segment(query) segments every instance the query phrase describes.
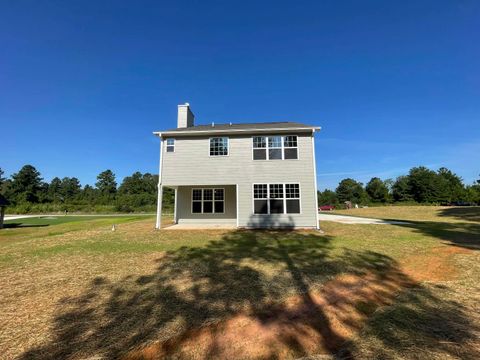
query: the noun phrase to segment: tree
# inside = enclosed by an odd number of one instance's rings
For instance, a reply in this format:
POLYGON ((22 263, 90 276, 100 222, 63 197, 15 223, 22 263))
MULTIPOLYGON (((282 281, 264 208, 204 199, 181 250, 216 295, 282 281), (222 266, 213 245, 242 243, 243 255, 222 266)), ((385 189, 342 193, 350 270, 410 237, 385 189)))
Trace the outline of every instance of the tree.
POLYGON ((8 183, 7 184, 7 179, 3 177, 4 173, 4 172, 1 167, 0 170, 0 195, 5 195, 6 190, 8 183))
POLYGON ((57 203, 64 200, 61 191, 62 182, 60 178, 56 177, 55 177, 50 181, 48 192, 49 198, 52 202, 57 203))
POLYGON ((3 172, 2 168, 0 168, 0 192, 2 189, 3 184, 6 179, 3 177, 4 171, 3 172))
POLYGON ((366 201, 366 194, 364 189, 362 183, 358 182, 350 178, 348 178, 341 181, 336 189, 336 193, 337 197, 340 202, 350 201, 356 203, 362 203, 366 201))
POLYGON ((365 189, 370 198, 373 202, 380 202, 384 203, 388 201, 388 189, 384 182, 379 178, 377 177, 373 177, 367 184, 365 189))
POLYGON ((98 190, 87 184, 88 185, 85 185, 81 194, 81 199, 85 202, 92 205, 93 204, 95 203, 97 198, 98 198, 98 190))
POLYGON ((442 201, 450 202, 457 201, 461 201, 465 200, 466 195, 464 186, 463 181, 460 177, 448 169, 442 166, 437 172, 439 179, 439 196, 442 201))
POLYGON ((38 192, 38 197, 37 202, 42 203, 48 203, 51 201, 49 197, 49 184, 46 182, 42 182, 40 186, 40 188, 38 192))
POLYGON ((392 196, 394 200, 395 201, 399 202, 406 201, 412 201, 413 199, 411 195, 410 185, 409 184, 409 180, 407 176, 399 176, 395 181, 392 187, 392 196))
POLYGON ((95 184, 100 193, 109 197, 113 197, 117 191, 117 184, 115 180, 115 174, 110 170, 105 170, 98 175, 97 178, 98 181, 95 184))
POLYGON ((425 167, 421 166, 419 167, 415 167, 410 170, 408 177, 408 181, 410 189, 411 195, 416 202, 423 203, 431 203, 440 201, 445 200, 440 198, 441 181, 435 172, 425 167))
POLYGON ((68 177, 65 177, 61 180, 60 191, 64 199, 64 201, 70 201, 78 197, 81 192, 81 186, 80 182, 77 178, 73 177, 72 178, 68 177))
POLYGON ((318 191, 318 201, 319 205, 334 205, 338 204, 338 201, 337 194, 333 191, 327 189, 322 192, 318 191))
POLYGON ((24 165, 19 172, 12 175, 11 191, 12 195, 12 200, 18 203, 25 202, 31 202, 33 203, 38 202, 40 192, 42 188, 42 179, 39 172, 31 165, 24 165))
MULTIPOLYGON (((119 211, 133 211, 136 209, 155 206, 157 201, 158 183, 158 175, 153 175, 149 173, 142 174, 139 172, 135 172, 135 173, 124 178, 118 190, 116 201, 116 209, 119 211)), ((163 207, 171 209, 174 203, 174 189, 164 188, 163 197, 163 207)))
POLYGON ((140 172, 136 172, 129 176, 124 178, 118 190, 122 194, 139 194, 143 193, 156 194, 157 189, 158 175, 156 178, 152 175, 148 173, 143 174, 143 176, 140 172))

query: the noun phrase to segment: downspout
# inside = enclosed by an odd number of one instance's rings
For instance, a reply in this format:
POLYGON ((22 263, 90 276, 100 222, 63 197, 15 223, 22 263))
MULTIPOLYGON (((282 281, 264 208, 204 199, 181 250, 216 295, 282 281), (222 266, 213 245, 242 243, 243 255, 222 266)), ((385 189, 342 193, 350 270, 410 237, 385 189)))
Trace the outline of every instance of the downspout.
POLYGON ((312 138, 311 136, 312 142, 312 157, 313 161, 314 179, 315 197, 315 201, 316 227, 317 230, 320 230, 318 208, 318 191, 317 178, 316 167, 315 150, 315 146, 314 137, 315 129, 312 129, 312 138))

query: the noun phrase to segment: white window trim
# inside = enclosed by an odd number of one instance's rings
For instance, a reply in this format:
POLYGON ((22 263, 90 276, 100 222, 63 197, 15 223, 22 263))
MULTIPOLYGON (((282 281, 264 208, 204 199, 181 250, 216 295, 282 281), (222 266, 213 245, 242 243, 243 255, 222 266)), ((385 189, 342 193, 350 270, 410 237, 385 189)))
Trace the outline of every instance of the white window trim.
POLYGON ((176 141, 176 139, 174 138, 168 138, 166 139, 165 140, 165 153, 175 153, 176 141), (171 139, 175 142, 174 143, 173 145, 168 145, 168 140, 171 139), (167 151, 169 147, 173 147, 173 152, 169 152, 167 151))
POLYGON ((287 134, 285 135, 255 135, 251 137, 252 157, 252 161, 276 161, 280 160, 285 161, 295 161, 300 160, 299 141, 298 142, 299 136, 297 135, 287 134), (269 150, 270 148, 268 142, 268 137, 274 137, 277 136, 281 136, 281 147, 274 147, 271 149, 281 149, 281 153, 282 157, 281 159, 276 159, 270 160, 269 155, 269 150), (296 136, 297 140, 297 147, 284 147, 284 141, 286 136, 296 136), (256 137, 262 137, 266 138, 266 148, 254 148, 253 139, 256 137), (297 148, 297 159, 285 159, 285 149, 294 149, 297 148), (266 159, 254 159, 254 151, 260 149, 266 149, 266 159))
POLYGON ((253 183, 252 186, 252 214, 256 216, 260 216, 283 215, 302 215, 302 199, 301 186, 300 182, 296 181, 284 183, 281 182, 261 183, 253 183), (283 213, 278 213, 270 214, 270 184, 281 184, 283 187, 283 193, 284 197, 282 198, 283 202, 283 213), (299 186, 299 198, 288 198, 287 200, 286 193, 286 184, 295 184, 299 186), (268 214, 255 214, 255 209, 254 200, 267 200, 267 204, 268 214), (254 185, 267 185, 267 198, 261 198, 255 199, 254 194, 254 185), (300 213, 287 213, 286 202, 288 200, 298 200, 299 200, 300 213))
POLYGON ((227 136, 212 136, 214 137, 210 137, 208 143, 208 151, 209 157, 217 158, 228 157, 230 154, 230 138, 227 136), (215 139, 213 138, 226 138, 227 140, 227 155, 211 155, 210 152, 210 147, 211 139, 215 139))
MULTIPOLYGON (((191 191, 190 204, 191 202, 191 214, 204 214, 208 215, 219 214, 225 214, 226 196, 225 188, 220 188, 216 187, 214 188, 192 188, 191 191), (205 213, 203 210, 204 210, 204 203, 203 194, 204 190, 213 190, 213 196, 212 200, 213 206, 212 212, 205 213), (201 212, 199 213, 194 213, 193 210, 193 191, 195 190, 201 190, 202 196, 201 200, 194 200, 197 202, 201 202, 201 212), (223 206, 223 212, 215 212, 215 201, 221 201, 224 203, 223 206), (215 190, 223 190, 223 200, 215 200, 215 190)), ((209 201, 211 200, 206 200, 209 201)))

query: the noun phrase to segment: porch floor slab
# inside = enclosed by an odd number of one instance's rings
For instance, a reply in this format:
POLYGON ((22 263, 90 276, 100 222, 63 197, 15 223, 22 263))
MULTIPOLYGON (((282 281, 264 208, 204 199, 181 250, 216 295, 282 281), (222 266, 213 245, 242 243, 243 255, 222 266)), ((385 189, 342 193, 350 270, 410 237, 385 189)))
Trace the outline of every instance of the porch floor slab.
POLYGON ((216 229, 237 229, 236 225, 230 224, 200 224, 190 223, 188 224, 176 224, 168 226, 163 228, 163 230, 195 230, 216 229))

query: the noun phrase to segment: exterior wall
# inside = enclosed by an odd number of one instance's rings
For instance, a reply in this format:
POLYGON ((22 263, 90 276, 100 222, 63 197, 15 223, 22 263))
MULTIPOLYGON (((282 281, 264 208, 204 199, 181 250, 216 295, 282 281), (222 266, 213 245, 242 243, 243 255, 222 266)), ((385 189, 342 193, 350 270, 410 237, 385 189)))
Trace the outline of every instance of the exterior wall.
MULTIPOLYGON (((238 225, 242 227, 282 226, 293 227, 317 227, 317 214, 314 166, 312 154, 312 133, 295 134, 290 132, 288 135, 298 135, 298 160, 252 160, 252 135, 236 136, 229 136, 229 156, 209 157, 209 137, 175 137, 175 152, 168 153, 164 151, 162 155, 162 184, 168 186, 192 186, 196 187, 206 185, 238 184, 238 212, 239 216, 238 225), (253 183, 299 183, 301 195, 301 214, 253 215, 253 183)), ((177 211, 191 210, 191 206, 179 201, 177 211)))
POLYGON ((192 188, 199 188, 199 186, 179 186, 177 192, 177 219, 178 223, 199 222, 200 219, 202 222, 223 223, 236 223, 236 192, 235 185, 218 185, 214 186, 201 186, 201 188, 225 188, 225 196, 224 213, 208 214, 204 214, 192 213, 192 188))

